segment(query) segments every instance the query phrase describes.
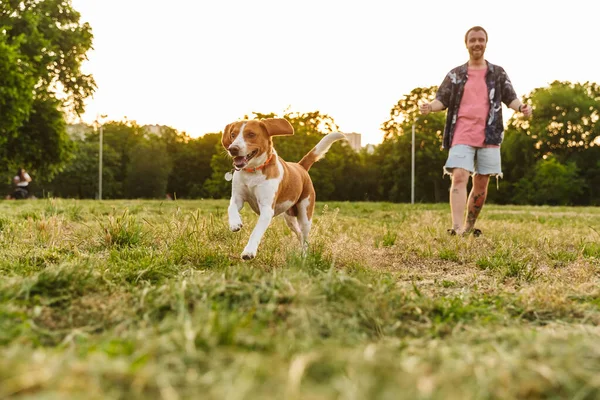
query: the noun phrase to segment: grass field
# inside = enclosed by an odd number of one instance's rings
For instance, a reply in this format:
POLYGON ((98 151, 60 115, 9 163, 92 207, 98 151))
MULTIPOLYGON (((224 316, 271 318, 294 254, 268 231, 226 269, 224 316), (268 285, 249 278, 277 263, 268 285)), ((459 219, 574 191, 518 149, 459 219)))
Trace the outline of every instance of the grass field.
POLYGON ((149 398, 262 399, 600 399, 600 208, 568 208, 486 206, 478 224, 485 234, 480 238, 448 237, 449 215, 448 205, 409 205, 374 203, 318 203, 308 257, 301 258, 299 245, 280 218, 272 223, 254 260, 243 263, 239 258, 256 219, 246 206, 242 213, 245 225, 240 233, 228 231, 225 201, 103 201, 39 200, 24 202, 0 201, 0 398, 45 399, 86 398, 145 399, 149 398))

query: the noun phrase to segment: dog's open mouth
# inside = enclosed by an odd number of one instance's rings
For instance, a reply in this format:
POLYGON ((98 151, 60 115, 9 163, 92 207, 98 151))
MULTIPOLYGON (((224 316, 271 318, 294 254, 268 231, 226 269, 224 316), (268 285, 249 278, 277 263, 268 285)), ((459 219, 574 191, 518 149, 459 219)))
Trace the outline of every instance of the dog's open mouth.
POLYGON ((238 156, 233 158, 233 165, 235 169, 240 170, 246 167, 251 159, 258 153, 258 149, 244 156, 238 156))

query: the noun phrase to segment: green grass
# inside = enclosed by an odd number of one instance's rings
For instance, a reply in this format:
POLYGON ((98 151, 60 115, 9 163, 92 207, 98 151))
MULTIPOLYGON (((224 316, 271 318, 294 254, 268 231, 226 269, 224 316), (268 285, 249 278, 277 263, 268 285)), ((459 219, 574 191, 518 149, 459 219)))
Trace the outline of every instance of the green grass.
POLYGON ((591 399, 600 398, 600 246, 600 209, 486 206, 478 225, 485 232, 481 238, 447 236, 448 205, 407 205, 384 203, 318 203, 308 252, 303 258, 299 244, 279 217, 272 223, 254 260, 244 263, 239 258, 257 217, 246 208, 242 211, 245 227, 238 234, 228 231, 225 201, 109 201, 41 200, 21 202, 0 201, 0 398, 43 399, 83 398, 372 399, 553 399, 566 398, 591 399))

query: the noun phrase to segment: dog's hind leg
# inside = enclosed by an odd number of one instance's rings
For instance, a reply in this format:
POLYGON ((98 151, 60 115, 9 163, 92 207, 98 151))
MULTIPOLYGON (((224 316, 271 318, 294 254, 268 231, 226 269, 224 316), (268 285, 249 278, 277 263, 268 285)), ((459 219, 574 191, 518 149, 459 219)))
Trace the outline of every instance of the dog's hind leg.
POLYGON ((302 243, 302 235, 300 227, 298 221, 297 217, 284 213, 284 219, 287 225, 290 229, 296 236, 301 243, 302 243))
POLYGON ((297 220, 299 224, 301 234, 301 238, 303 253, 305 256, 308 249, 309 234, 311 229, 312 223, 312 216, 314 208, 314 203, 310 201, 310 196, 298 202, 298 213, 297 220))

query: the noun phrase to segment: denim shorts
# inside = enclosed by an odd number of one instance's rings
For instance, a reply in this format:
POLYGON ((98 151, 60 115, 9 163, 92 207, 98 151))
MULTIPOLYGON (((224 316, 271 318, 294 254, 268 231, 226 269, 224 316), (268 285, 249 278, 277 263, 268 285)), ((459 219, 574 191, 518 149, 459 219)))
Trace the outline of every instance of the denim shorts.
POLYGON ((451 147, 448 156, 444 169, 444 173, 451 175, 454 168, 461 168, 467 170, 472 174, 489 175, 499 177, 503 176, 501 168, 501 156, 499 147, 487 148, 478 148, 467 145, 459 144, 451 147))

